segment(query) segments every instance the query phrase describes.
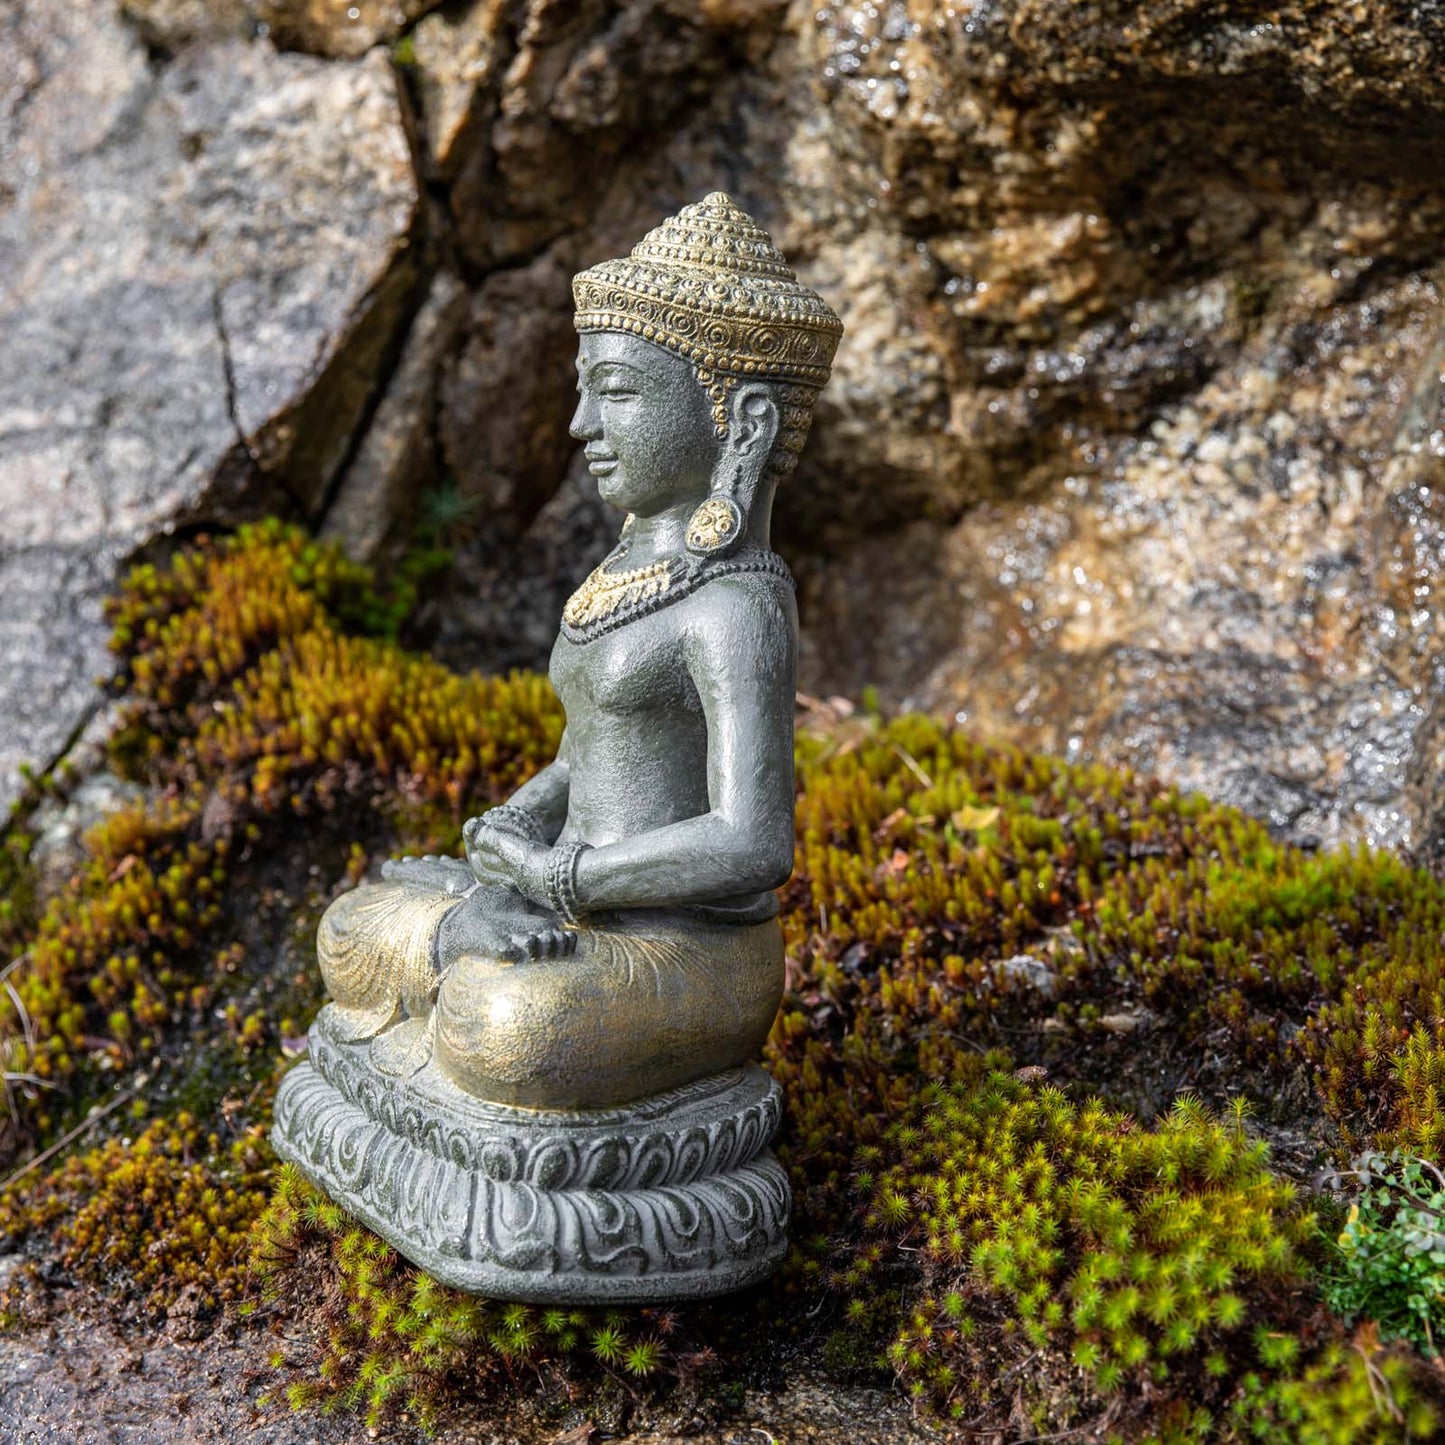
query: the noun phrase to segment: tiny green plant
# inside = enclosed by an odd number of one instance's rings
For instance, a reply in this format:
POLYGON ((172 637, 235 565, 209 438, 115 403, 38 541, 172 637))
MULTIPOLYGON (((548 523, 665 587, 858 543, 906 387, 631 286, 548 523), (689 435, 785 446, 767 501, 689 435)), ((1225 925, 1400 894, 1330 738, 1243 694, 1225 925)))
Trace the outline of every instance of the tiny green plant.
POLYGON ((1430 1161, 1395 1150, 1385 1153, 1367 1153, 1355 1160, 1355 1167, 1341 1178, 1355 1178, 1360 1189, 1337 1240, 1337 1260, 1325 1286, 1325 1298, 1330 1307, 1348 1320, 1373 1320, 1383 1340, 1406 1339, 1439 1361, 1445 1333, 1445 1175, 1430 1161))

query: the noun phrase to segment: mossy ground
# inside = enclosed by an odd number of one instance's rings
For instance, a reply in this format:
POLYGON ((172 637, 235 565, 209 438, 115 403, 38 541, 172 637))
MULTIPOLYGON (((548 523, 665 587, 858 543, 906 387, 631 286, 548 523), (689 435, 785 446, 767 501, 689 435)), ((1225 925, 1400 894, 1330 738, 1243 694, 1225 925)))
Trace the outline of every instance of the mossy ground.
POLYGON ((432 1416, 454 1398, 522 1391, 571 1405, 662 1393, 688 1397, 698 1418, 727 1411, 736 1380, 764 1376, 784 1357, 839 1378, 884 1371, 945 1429, 972 1438, 1347 1441, 1425 1437, 1445 1415, 1438 1365, 1324 1309, 1318 1280, 1331 1266, 1337 1203, 1306 1188, 1312 1167, 1364 1147, 1399 1147, 1438 1162, 1445 1149, 1445 884, 1393 856, 1363 851, 1313 855, 1276 842, 1258 822, 1131 775, 987 746, 925 717, 804 716, 798 742, 798 866, 783 895, 789 989, 765 1059, 787 1093, 787 1122, 778 1147, 796 1190, 793 1255, 772 1284, 732 1301, 662 1311, 549 1311, 468 1299, 431 1282, 274 1161, 263 1139, 275 1083, 320 996, 309 941, 320 908, 390 852, 456 849, 463 819, 503 796, 553 753, 562 718, 544 679, 460 677, 394 642, 403 603, 379 595, 369 574, 288 528, 263 524, 134 573, 113 608, 122 716, 109 764, 146 787, 146 801, 94 829, 78 876, 48 901, 31 896, 22 831, 11 830, 0 935, 18 963, 0 1000, 0 1060, 8 1077, 8 1154, 17 1166, 111 1099, 124 1104, 0 1194, 0 1227, 11 1241, 114 1297, 164 1307, 185 1289, 215 1316, 247 1317, 293 1405, 432 1416), (301 1317, 319 1343, 301 1359, 265 1339, 301 1317))

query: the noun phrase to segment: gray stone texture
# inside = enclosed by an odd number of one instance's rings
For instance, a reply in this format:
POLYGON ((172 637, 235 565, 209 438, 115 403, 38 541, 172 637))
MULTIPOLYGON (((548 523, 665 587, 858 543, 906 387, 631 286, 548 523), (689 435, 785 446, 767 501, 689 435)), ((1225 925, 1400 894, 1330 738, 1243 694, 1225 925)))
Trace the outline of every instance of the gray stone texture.
POLYGON ((101 602, 129 555, 171 530, 275 508, 311 515, 320 505, 369 406, 382 358, 405 320, 415 273, 410 245, 418 194, 390 67, 380 54, 343 68, 239 40, 210 38, 160 65, 108 4, 28 0, 0 15, 0 44, 19 67, 19 81, 0 97, 0 581, 5 597, 0 643, 0 806, 13 795, 19 762, 49 763, 95 704, 95 679, 107 670, 101 602))
MULTIPOLYGON (((444 5, 344 5, 218 0, 126 0, 157 54, 148 56, 101 0, 75 7, 26 0, 0 19, 15 78, 0 104, 0 276, 31 255, 1 304, 8 339, 17 302, 50 318, 41 364, 0 368, 1 578, 10 596, 56 599, 7 608, 0 674, 6 770, 23 754, 44 763, 82 715, 103 656, 96 612, 119 548, 212 508, 273 505, 279 474, 313 507, 354 442, 355 419, 277 465, 258 471, 229 427, 224 361, 208 298, 182 287, 198 256, 175 239, 270 225, 271 278, 316 277, 314 325, 262 326, 232 287, 224 314, 239 370, 259 369, 310 438, 317 355, 352 357, 369 390, 392 370, 413 290, 392 306, 376 278, 398 273, 396 210, 415 206, 412 176, 310 182, 344 222, 297 245, 236 152, 217 187, 194 182, 205 156, 156 155, 160 95, 182 109, 208 106, 263 156, 397 155, 411 110, 417 162, 436 198, 431 254, 455 253, 470 291, 468 319, 438 369, 430 486, 449 476, 486 503, 439 612, 438 646, 457 663, 544 662, 546 629, 527 644, 501 621, 552 564, 578 575, 607 548, 569 477, 567 278, 687 201, 721 187, 754 212, 849 326, 803 465, 779 500, 777 540, 801 581, 803 684, 819 695, 877 685, 887 702, 923 705, 1066 756, 1131 762, 1244 805, 1296 838, 1366 838, 1438 851, 1445 827, 1438 785, 1445 648, 1435 606, 1445 579, 1441 318, 1445 316, 1445 8, 1289 0, 1268 13, 1242 3, 1010 0, 984 6, 764 4, 738 0, 454 0, 444 5), (244 102, 310 87, 366 94, 347 128, 328 107, 244 102), (91 328, 102 278, 125 276, 129 307, 91 328), (145 375, 147 336, 175 388, 121 386, 114 377, 145 375), (352 323, 368 302, 392 316, 377 345, 352 323), (42 498, 24 544, 11 540, 20 492, 42 498), (131 515, 138 491, 150 499, 138 529, 91 519, 131 515), (271 36, 248 47, 218 39, 262 22, 271 36), (393 46, 409 103, 398 92, 376 41, 393 46), (276 40, 334 57, 330 63, 274 53, 276 40), (83 508, 53 504, 65 485, 88 488, 83 508), (145 175, 168 199, 147 213, 145 175), (43 154, 43 183, 22 170, 43 154)), ((264 430, 265 383, 235 390, 243 428, 264 430)))
POLYGON ((460 1089, 432 1062, 406 1079, 389 1077, 374 1065, 370 1043, 342 1041, 327 1007, 310 1030, 308 1059, 288 1073, 276 1097, 273 1145, 331 1197, 443 1283, 496 1298, 542 1303, 642 1303, 717 1295, 744 1287, 774 1273, 787 1250, 786 1228, 791 1199, 787 1176, 767 1148, 782 1113, 780 1088, 755 1064, 614 1110, 570 1112, 516 1108, 483 1102, 460 1089))
POLYGON ((453 352, 466 310, 466 291, 459 279, 447 271, 434 275, 426 298, 408 331, 403 350, 356 452, 325 511, 322 536, 339 541, 351 555, 364 561, 380 557, 389 545, 404 541, 409 524, 415 519, 417 497, 437 469, 435 438, 435 394, 440 366, 453 352))

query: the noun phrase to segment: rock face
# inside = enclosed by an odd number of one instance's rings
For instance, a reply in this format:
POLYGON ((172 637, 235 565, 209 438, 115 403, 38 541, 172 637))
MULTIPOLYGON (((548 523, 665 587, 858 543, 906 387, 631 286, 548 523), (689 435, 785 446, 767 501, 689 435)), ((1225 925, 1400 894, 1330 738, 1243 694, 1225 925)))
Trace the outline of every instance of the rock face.
POLYGON ((369 406, 383 359, 405 321, 416 279, 411 244, 418 194, 390 67, 379 54, 345 69, 240 40, 209 38, 159 67, 109 4, 27 0, 0 18, 0 40, 20 65, 20 82, 0 99, 0 331, 6 339, 0 374, 0 700, 0 806, 11 797, 20 760, 48 763, 84 719, 106 664, 100 602, 124 560, 160 533, 268 507, 317 512, 369 406))
MULTIPOLYGON (((1442 124, 1445 10, 1433 5, 1390 20, 1335 5, 1286 6, 1259 25, 1239 6, 979 5, 958 25, 893 11, 862 31, 824 22, 843 124, 876 160, 880 219, 866 229, 917 238, 920 263, 890 295, 943 385, 934 417, 955 458, 906 468, 891 487, 881 471, 868 503, 887 535, 842 542, 809 587, 813 678, 947 709, 1035 746, 1138 763, 1242 805, 1298 837, 1432 844, 1441 816, 1418 784, 1422 720, 1438 691, 1442 425, 1441 196, 1422 158, 1442 124)), ((904 366, 884 354, 885 411, 896 417, 904 366)))
POLYGON ((632 240, 666 208, 716 185, 738 192, 849 326, 804 465, 779 503, 781 543, 802 576, 806 685, 819 692, 878 686, 886 700, 942 708, 1034 746, 1137 763, 1244 805, 1298 838, 1432 844, 1445 821, 1423 760, 1442 652, 1432 600, 1442 584, 1442 260, 1445 208, 1427 156, 1445 127, 1445 6, 1413 7, 1407 20, 1322 2, 1284 6, 1265 24, 1245 5, 1033 4, 794 6, 786 13, 696 4, 632 5, 614 19, 547 29, 548 6, 531 5, 510 68, 490 57, 489 134, 448 192, 460 241, 482 265, 546 237, 540 258, 487 283, 442 405, 444 445, 460 476, 520 522, 563 473, 564 451, 546 452, 566 413, 566 273, 632 240), (522 411, 484 426, 481 395, 502 384, 522 411), (505 387, 506 337, 521 336, 536 365, 505 387), (491 177, 486 211, 474 203, 471 173, 491 177))
POLYGON ((65 666, 25 669, 45 625, 7 611, 2 689, 39 703, 6 745, 44 761, 101 662, 95 608, 118 554, 168 524, 283 501, 314 519, 338 496, 331 529, 370 549, 404 533, 416 497, 445 483, 479 504, 436 641, 454 662, 541 663, 551 628, 517 621, 519 596, 552 595, 595 562, 611 527, 570 470, 570 273, 630 244, 667 211, 720 187, 755 212, 849 327, 802 466, 778 504, 778 543, 800 574, 805 686, 945 709, 1034 746, 1133 762, 1242 804, 1296 837, 1441 845, 1445 656, 1434 604, 1444 580, 1445 191, 1435 158, 1445 134, 1445 4, 1378 7, 1296 0, 1263 11, 1240 0, 1003 0, 851 6, 733 0, 470 0, 345 6, 326 0, 127 0, 130 32, 102 0, 82 9, 25 0, 6 37, 22 60, 0 234, 6 333, 35 337, 42 361, 0 378, 0 497, 88 487, 83 526, 48 500, 8 505, 2 569, 12 596, 59 598, 49 649, 65 666), (409 344, 402 337, 431 273, 460 275, 466 295, 425 308, 409 344))

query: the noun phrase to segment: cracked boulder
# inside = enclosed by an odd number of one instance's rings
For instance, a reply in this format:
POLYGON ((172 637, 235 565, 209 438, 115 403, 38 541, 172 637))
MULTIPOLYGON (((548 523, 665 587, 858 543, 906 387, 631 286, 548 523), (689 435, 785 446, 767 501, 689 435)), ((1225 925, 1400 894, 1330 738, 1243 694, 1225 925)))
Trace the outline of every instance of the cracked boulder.
POLYGON ((412 244, 418 197, 392 69, 380 53, 337 65, 220 35, 158 60, 105 0, 23 0, 0 13, 0 39, 12 77, 0 100, 0 596, 0 808, 15 795, 19 763, 48 764, 82 724, 98 698, 95 680, 107 670, 102 600, 131 556, 170 531, 276 509, 315 518, 351 449, 414 306, 419 267, 412 244))

